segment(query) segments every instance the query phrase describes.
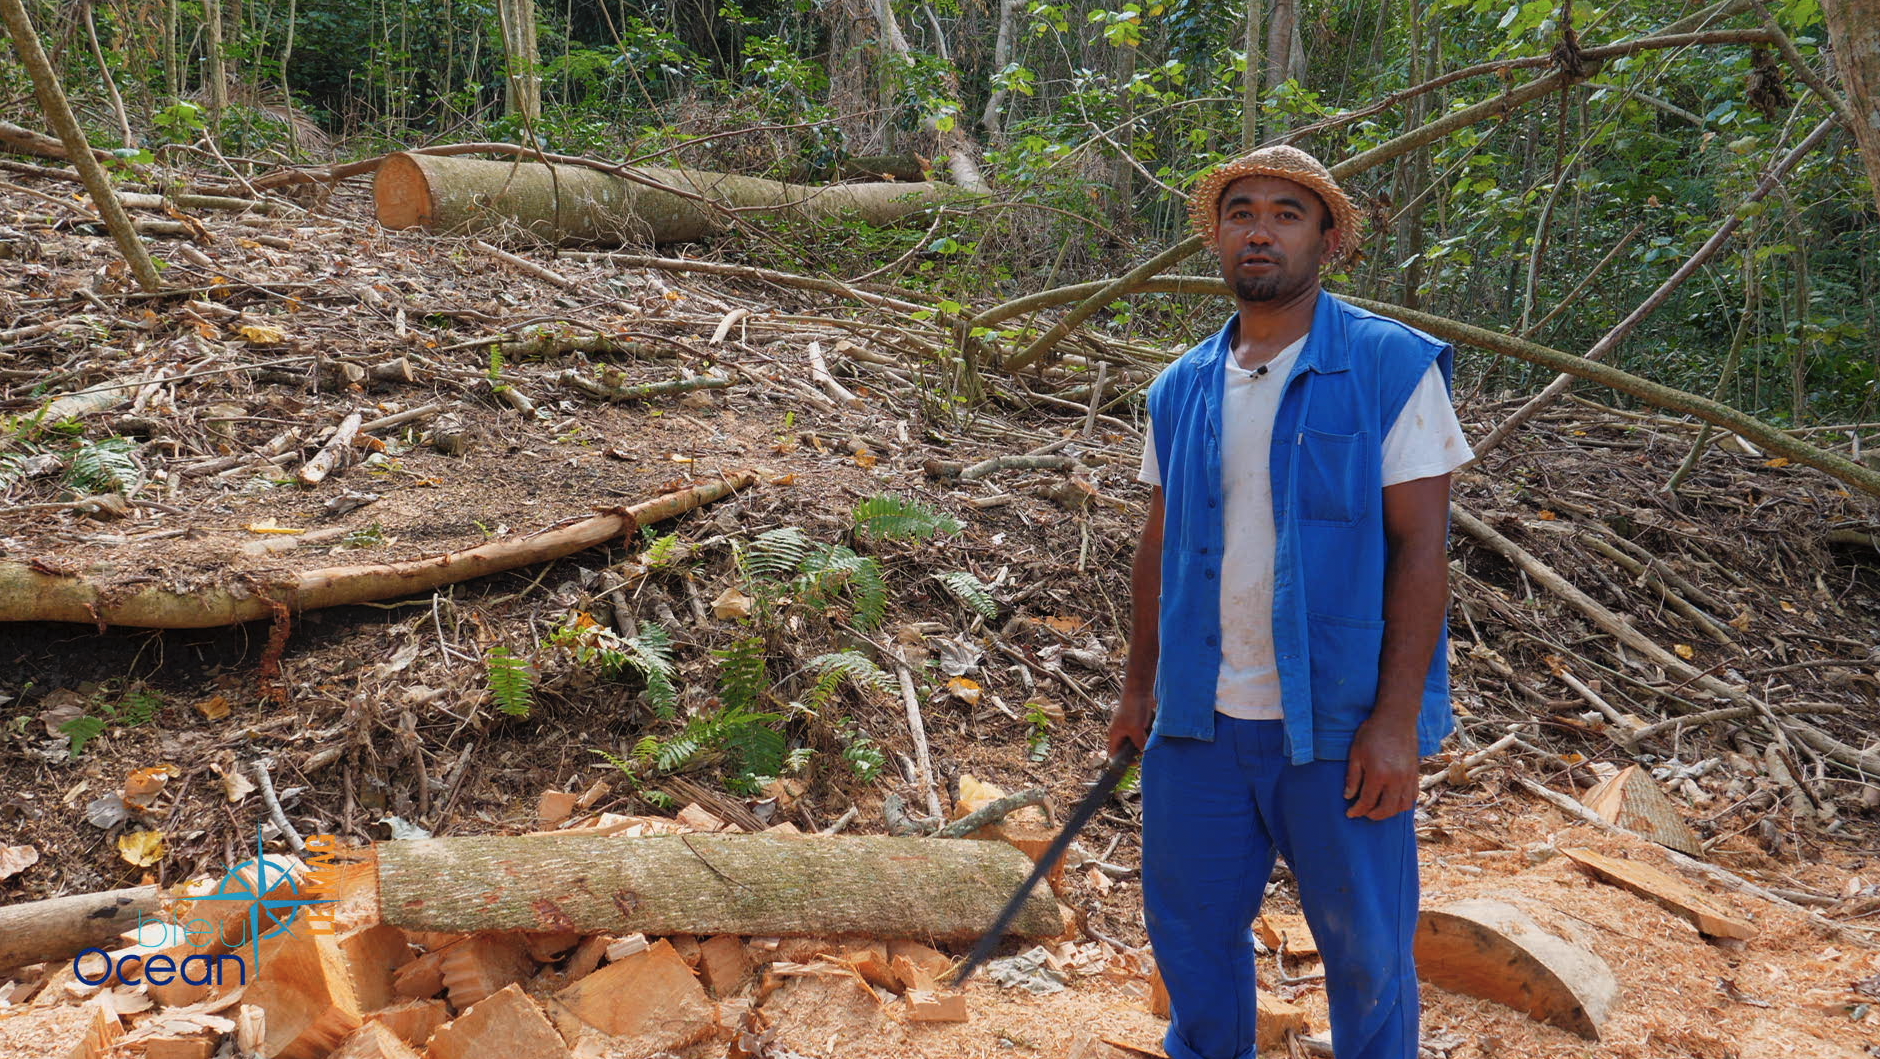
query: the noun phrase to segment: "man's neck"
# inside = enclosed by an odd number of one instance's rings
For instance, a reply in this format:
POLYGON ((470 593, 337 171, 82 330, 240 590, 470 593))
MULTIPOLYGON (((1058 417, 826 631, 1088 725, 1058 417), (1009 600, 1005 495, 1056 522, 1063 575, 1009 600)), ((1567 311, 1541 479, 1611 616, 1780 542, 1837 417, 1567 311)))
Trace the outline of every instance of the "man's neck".
POLYGON ((1317 282, 1285 301, 1250 302, 1241 300, 1238 305, 1238 324, 1234 355, 1241 367, 1251 370, 1270 360, 1310 330, 1321 288, 1317 282))

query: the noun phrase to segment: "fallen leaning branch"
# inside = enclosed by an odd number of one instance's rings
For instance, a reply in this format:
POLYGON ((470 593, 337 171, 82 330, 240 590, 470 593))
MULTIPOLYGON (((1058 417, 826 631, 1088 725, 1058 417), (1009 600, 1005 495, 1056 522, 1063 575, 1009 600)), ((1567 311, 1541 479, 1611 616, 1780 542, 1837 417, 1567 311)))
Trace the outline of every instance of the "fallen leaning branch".
POLYGON ((634 533, 640 526, 656 523, 725 497, 756 482, 754 472, 740 470, 719 479, 524 538, 494 542, 474 548, 401 562, 253 575, 229 584, 192 590, 151 583, 132 569, 99 568, 80 572, 64 570, 52 562, 0 561, 0 621, 57 621, 150 628, 206 628, 273 617, 283 609, 294 612, 390 599, 558 558, 634 533))
POLYGON ((617 402, 649 399, 701 390, 729 388, 735 380, 722 376, 711 375, 634 385, 615 385, 611 374, 599 380, 591 378, 575 369, 565 369, 556 379, 561 385, 580 390, 600 399, 617 402))
MULTIPOLYGON (((977 939, 1032 869, 1028 857, 1005 843, 892 838, 723 834, 693 834, 629 838, 556 835, 468 837, 382 843, 377 849, 379 902, 384 922, 409 930, 461 933, 492 930, 718 935, 825 936, 845 933, 952 940, 977 939)), ((1061 913, 1049 891, 1033 893, 1012 930, 1026 937, 1055 937, 1064 931, 1061 913)))

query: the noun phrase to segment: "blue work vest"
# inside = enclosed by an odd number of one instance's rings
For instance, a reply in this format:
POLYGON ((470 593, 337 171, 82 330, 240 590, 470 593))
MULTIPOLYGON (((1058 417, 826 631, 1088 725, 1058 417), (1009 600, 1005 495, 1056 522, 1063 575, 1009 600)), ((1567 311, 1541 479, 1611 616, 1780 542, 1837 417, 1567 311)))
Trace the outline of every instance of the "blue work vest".
MULTIPOLYGON (((1374 708, 1379 683, 1387 547, 1382 500, 1382 443, 1433 361, 1451 382, 1452 347, 1426 334, 1320 293, 1309 337, 1286 379, 1269 450, 1276 539, 1273 628, 1289 759, 1295 763, 1346 758, 1355 733, 1374 708)), ((1151 385, 1148 398, 1165 501, 1155 732, 1167 737, 1213 739, 1217 680, 1221 662, 1220 577, 1224 545, 1222 469, 1223 357, 1231 356, 1237 334, 1237 317, 1164 370, 1151 385)), ((1420 754, 1433 753, 1454 727, 1449 698, 1446 625, 1426 677, 1417 729, 1420 754)))

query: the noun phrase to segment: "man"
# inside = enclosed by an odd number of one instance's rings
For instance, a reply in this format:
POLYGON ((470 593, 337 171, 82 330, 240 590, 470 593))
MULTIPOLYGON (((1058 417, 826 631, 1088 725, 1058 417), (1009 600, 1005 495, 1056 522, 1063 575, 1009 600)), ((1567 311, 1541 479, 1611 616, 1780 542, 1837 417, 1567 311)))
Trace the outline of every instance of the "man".
POLYGON ((1287 857, 1326 970, 1334 1049, 1339 1059, 1414 1059, 1418 1049, 1418 992, 1412 946, 1419 897, 1413 820, 1418 762, 1452 730, 1445 652, 1447 476, 1471 456, 1449 401, 1452 349, 1435 339, 1322 292, 1319 271, 1343 264, 1358 241, 1361 216, 1324 166, 1303 151, 1264 147, 1207 175, 1188 204, 1195 228, 1216 251, 1238 310, 1223 328, 1166 369, 1148 391, 1152 426, 1140 478, 1155 487, 1132 573, 1133 627, 1122 701, 1110 727, 1111 750, 1129 741, 1142 748, 1145 919, 1173 1010, 1164 1048, 1173 1059, 1253 1059, 1256 968, 1251 932, 1277 854, 1287 857))

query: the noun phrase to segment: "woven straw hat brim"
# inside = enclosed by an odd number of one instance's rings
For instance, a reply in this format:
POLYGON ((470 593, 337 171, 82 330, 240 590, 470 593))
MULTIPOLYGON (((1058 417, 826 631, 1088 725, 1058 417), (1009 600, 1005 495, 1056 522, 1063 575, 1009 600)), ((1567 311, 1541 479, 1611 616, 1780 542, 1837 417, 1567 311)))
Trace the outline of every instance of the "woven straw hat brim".
POLYGON ((1324 167, 1301 150, 1282 147, 1263 149, 1225 164, 1207 173, 1191 194, 1187 206, 1192 227, 1210 249, 1218 250, 1219 200, 1226 187, 1236 180, 1250 176, 1270 176, 1292 181, 1316 193, 1332 214, 1335 225, 1343 234, 1340 251, 1323 262, 1323 270, 1334 270, 1349 261, 1362 239, 1363 215, 1324 167))

